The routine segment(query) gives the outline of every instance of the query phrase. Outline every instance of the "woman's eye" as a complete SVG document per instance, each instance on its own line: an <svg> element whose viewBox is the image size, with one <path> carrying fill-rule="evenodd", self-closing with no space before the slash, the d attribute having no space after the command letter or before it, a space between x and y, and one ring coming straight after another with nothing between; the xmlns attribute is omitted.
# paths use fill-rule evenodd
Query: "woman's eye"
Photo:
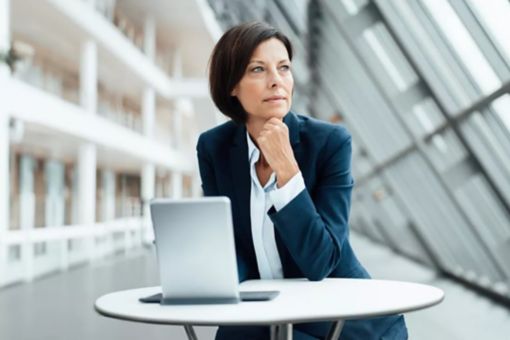
<svg viewBox="0 0 510 340"><path fill-rule="evenodd" d="M251 68L251 71L257 73L263 72L264 71L264 67L260 66L256 66L256 67ZM283 65L278 68L282 71L289 71L290 69L290 65Z"/></svg>

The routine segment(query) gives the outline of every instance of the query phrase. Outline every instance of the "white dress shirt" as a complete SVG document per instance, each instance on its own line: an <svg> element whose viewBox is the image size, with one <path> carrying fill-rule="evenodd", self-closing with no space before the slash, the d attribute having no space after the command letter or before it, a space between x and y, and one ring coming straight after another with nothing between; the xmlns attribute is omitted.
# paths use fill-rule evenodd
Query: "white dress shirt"
<svg viewBox="0 0 510 340"><path fill-rule="evenodd" d="M251 186L250 205L251 228L257 263L261 279L276 279L283 278L283 273L281 261L276 244L274 226L271 220L267 214L268 210L274 205L275 209L279 211L300 193L305 187L304 180L300 171L281 188L277 188L276 174L273 172L264 187L262 187L258 178L255 165L258 161L260 157L260 152L251 139L248 132L246 132L248 147L248 155L250 163Z"/></svg>

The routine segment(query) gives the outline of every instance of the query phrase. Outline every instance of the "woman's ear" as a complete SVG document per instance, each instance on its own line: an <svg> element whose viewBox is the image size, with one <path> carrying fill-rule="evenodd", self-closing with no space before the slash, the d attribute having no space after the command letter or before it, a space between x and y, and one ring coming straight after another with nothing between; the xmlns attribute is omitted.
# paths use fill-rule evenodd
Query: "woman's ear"
<svg viewBox="0 0 510 340"><path fill-rule="evenodd" d="M235 87L234 87L230 94L232 96L237 96L238 92L237 86Z"/></svg>

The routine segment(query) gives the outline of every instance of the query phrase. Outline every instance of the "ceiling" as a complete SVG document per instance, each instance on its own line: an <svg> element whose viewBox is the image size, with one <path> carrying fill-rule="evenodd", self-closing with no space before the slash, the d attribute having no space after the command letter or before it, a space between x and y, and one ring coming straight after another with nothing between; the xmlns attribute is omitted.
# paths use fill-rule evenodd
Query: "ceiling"
<svg viewBox="0 0 510 340"><path fill-rule="evenodd" d="M158 48L172 53L177 47L182 55L183 71L183 75L187 77L205 77L207 69L207 62L215 42L208 31L201 14L198 2L189 0L185 1L151 0L140 1L138 0L122 0L117 2L119 9L132 20L139 27L143 27L145 20L148 16L152 16L156 20L157 33L156 31Z"/></svg>

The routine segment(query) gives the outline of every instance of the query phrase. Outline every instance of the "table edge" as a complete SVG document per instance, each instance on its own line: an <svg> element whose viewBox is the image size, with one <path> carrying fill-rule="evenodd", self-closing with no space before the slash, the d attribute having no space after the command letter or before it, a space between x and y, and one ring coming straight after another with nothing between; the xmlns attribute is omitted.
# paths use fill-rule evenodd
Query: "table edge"
<svg viewBox="0 0 510 340"><path fill-rule="evenodd" d="M271 320L247 321L234 321L220 322L214 321L206 322L202 321L198 322L188 322L168 320L149 319L135 316L128 316L110 312L103 310L95 303L94 308L97 313L103 316L115 319L136 322L152 324L177 325L214 326L243 325L275 325L285 323L293 323L291 324L314 322L324 322L340 320L357 320L367 318L379 317L412 312L434 306L440 303L444 300L445 295L444 292L439 299L410 308L402 309L403 308L381 312L365 313L362 315L357 315L341 318L333 316L323 315L319 317L301 318L296 318L292 319L288 318L280 318Z"/></svg>

